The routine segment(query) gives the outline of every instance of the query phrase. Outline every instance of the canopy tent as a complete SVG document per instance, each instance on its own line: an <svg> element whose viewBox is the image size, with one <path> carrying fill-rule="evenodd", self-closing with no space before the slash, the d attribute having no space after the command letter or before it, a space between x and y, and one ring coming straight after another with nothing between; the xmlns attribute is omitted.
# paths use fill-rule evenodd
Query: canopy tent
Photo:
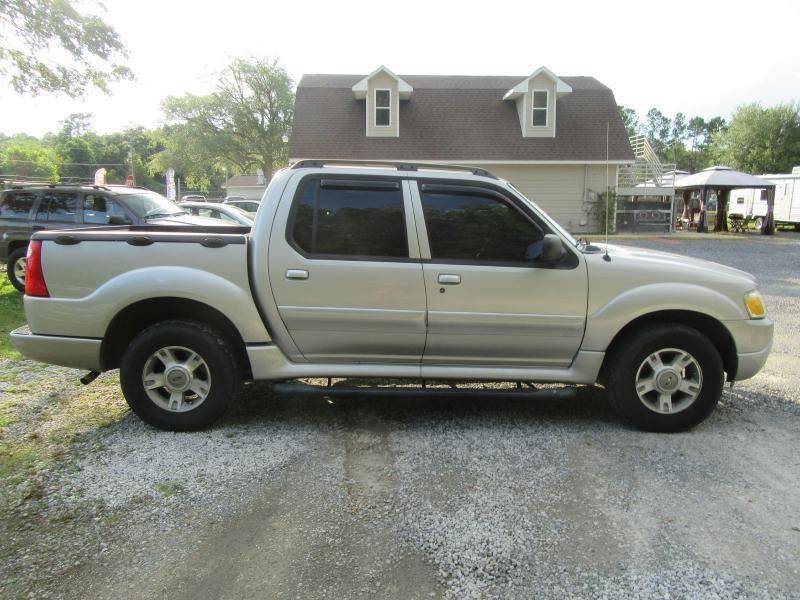
<svg viewBox="0 0 800 600"><path fill-rule="evenodd" d="M727 200L731 189L755 188L768 190L767 202L768 206L767 214L762 225L762 234L774 234L774 226L773 209L775 184L764 179L723 166L713 166L692 175L685 176L676 181L674 188L684 193L684 201L688 200L688 195L693 191L700 191L701 216L700 225L698 231L706 231L705 214L705 208L709 190L716 190L720 199L715 230L727 230Z"/></svg>

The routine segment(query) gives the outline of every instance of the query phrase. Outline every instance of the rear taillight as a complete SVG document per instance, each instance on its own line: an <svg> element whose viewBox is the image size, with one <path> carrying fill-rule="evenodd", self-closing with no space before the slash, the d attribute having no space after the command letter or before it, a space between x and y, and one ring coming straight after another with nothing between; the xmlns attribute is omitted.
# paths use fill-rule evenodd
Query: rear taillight
<svg viewBox="0 0 800 600"><path fill-rule="evenodd" d="M25 277L25 293L27 296L40 297L49 297L49 292L45 282L42 265L42 242L38 240L34 240L29 243L26 260Z"/></svg>

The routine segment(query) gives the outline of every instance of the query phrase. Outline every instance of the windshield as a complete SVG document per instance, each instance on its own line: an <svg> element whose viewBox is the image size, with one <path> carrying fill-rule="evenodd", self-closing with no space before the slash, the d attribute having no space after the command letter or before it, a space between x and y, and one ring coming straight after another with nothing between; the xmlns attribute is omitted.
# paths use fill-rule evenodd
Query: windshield
<svg viewBox="0 0 800 600"><path fill-rule="evenodd" d="M249 219L252 217L246 211L237 206L233 205L231 205L227 206L228 211L229 210L234 214L245 217L245 218Z"/></svg>
<svg viewBox="0 0 800 600"><path fill-rule="evenodd" d="M544 219L565 238L568 242L577 247L581 243L577 240L559 224L546 213L534 202L525 196L518 188L508 181L504 182L512 189L525 201L535 209L540 216Z"/></svg>
<svg viewBox="0 0 800 600"><path fill-rule="evenodd" d="M158 217L177 215L187 213L183 209L163 196L155 192L147 190L138 191L131 193L120 193L120 199L130 211L140 218Z"/></svg>

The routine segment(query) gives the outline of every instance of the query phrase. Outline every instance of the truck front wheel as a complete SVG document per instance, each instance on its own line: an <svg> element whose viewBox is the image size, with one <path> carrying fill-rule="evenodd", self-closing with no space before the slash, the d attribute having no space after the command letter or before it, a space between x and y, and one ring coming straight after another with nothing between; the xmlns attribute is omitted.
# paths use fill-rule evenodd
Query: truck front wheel
<svg viewBox="0 0 800 600"><path fill-rule="evenodd" d="M628 337L613 350L607 373L608 390L611 404L621 416L640 428L648 431L669 432L686 430L698 424L712 412L720 398L724 382L724 370L719 352L706 336L694 329L680 324L663 324L645 328Z"/></svg>
<svg viewBox="0 0 800 600"><path fill-rule="evenodd" d="M146 422L160 429L176 431L194 430L205 427L219 419L228 405L238 394L241 384L241 368L229 342L217 331L200 322L184 320L168 320L150 326L133 339L122 359L120 369L121 386L126 400L133 411Z"/></svg>

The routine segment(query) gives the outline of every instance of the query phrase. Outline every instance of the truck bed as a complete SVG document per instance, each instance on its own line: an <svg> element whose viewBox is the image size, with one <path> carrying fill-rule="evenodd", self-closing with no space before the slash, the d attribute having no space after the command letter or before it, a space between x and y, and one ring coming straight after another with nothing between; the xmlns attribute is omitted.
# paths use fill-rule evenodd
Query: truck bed
<svg viewBox="0 0 800 600"><path fill-rule="evenodd" d="M251 295L248 267L248 243L250 228L242 226L192 226L130 225L38 232L32 238L42 241L42 264L50 298L25 297L26 306L38 305L36 310L27 310L31 331L39 335L103 338L112 317L122 309L141 300L157 298L177 298L196 301L211 306L228 317L239 329L246 342L262 343L268 341L269 337Z"/></svg>

